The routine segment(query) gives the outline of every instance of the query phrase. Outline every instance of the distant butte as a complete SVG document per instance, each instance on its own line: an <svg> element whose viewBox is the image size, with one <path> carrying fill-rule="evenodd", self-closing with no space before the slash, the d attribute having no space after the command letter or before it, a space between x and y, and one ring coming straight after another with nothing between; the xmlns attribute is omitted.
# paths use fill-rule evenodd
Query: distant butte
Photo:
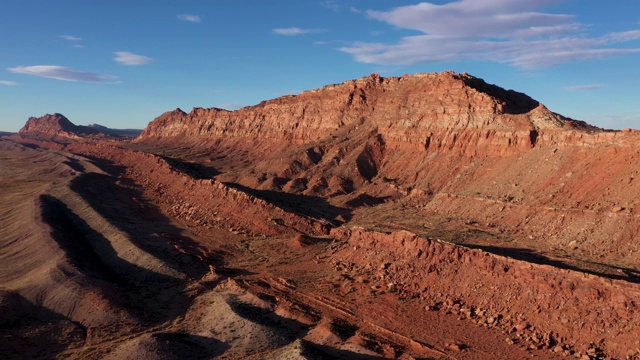
<svg viewBox="0 0 640 360"><path fill-rule="evenodd" d="M19 135L24 138L28 138L38 140L67 140L85 138L103 138L111 136L122 137L134 137L140 134L142 130L124 129L111 129L97 124L93 124L86 126L76 125L63 115L58 112L53 114L47 114L39 118L33 117L29 118L24 127L19 130Z"/></svg>

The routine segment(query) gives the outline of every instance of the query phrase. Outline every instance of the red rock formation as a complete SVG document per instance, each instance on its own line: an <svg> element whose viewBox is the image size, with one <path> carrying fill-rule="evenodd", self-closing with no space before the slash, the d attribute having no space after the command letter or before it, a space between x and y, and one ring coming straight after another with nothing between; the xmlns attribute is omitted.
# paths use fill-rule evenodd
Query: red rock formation
<svg viewBox="0 0 640 360"><path fill-rule="evenodd" d="M127 130L111 129L97 124L93 124L86 126L76 125L63 115L58 113L52 114L47 114L39 118L30 117L24 127L18 133L19 137L26 139L41 140L55 140L68 141L72 139L76 140L87 137L98 138L104 138L110 136L134 136L140 133L138 130L125 129Z"/></svg>
<svg viewBox="0 0 640 360"><path fill-rule="evenodd" d="M24 127L19 130L19 135L23 137L41 138L43 139L47 138L60 137L74 139L80 137L85 129L74 124L62 114L56 113L52 115L47 114L40 118L30 117ZM96 134L98 131L89 130L88 134Z"/></svg>
<svg viewBox="0 0 640 360"><path fill-rule="evenodd" d="M470 319L478 325L502 328L512 340L527 342L537 348L547 348L559 352L570 349L595 356L601 351L614 358L637 355L640 343L637 335L640 331L640 313L636 305L640 300L640 286L622 281L613 281L586 274L545 265L537 265L433 240L425 239L405 231L388 234L352 229L333 229L331 235L346 242L344 247L334 256L341 269L350 269L349 276L364 276L371 279L372 286L379 285L403 296L422 298L425 304L425 311L436 310Z"/></svg>
<svg viewBox="0 0 640 360"><path fill-rule="evenodd" d="M585 142L599 141L590 132L599 133L598 129L553 113L525 94L503 89L466 74L444 73L422 74L385 78L375 75L267 101L232 112L215 108L207 109L195 108L188 114L179 109L165 113L150 123L137 141L141 143L175 147L180 145L209 150L212 158L225 158L222 162L213 161L212 166L226 167L222 179L252 187L326 196L349 193L369 183L376 177L394 179L406 184L416 181L419 172L425 169L424 159L444 153L467 156L505 156L527 152L540 142L547 143L563 142L565 138ZM463 163L467 160L452 160Z"/></svg>
<svg viewBox="0 0 640 360"><path fill-rule="evenodd" d="M155 155L103 145L69 144L66 149L77 153L107 160L126 168L126 175L153 192L167 207L167 211L173 216L191 224L213 229L221 229L240 234L252 236L265 235L275 235L285 233L324 234L328 232L329 222L298 215L284 210L244 192L230 187L216 180L198 180L174 170L165 160Z"/></svg>
<svg viewBox="0 0 640 360"><path fill-rule="evenodd" d="M286 96L231 112L215 108L207 109L195 108L188 114L179 109L165 113L150 123L140 137L139 141L168 139L172 141L199 138L204 141L220 138L245 138L258 139L262 142L286 140L293 144L307 143L336 133L350 126L365 126L373 128L388 142L414 143L421 146L443 148L456 146L456 143L486 143L490 146L473 147L469 152L482 152L491 151L504 152L503 146L515 150L528 150L535 144L536 131L568 127L587 129L592 128L553 113L537 102L524 94L490 85L471 75L446 73L407 75L400 77L382 78L376 74L363 78L304 92L296 96Z"/></svg>
<svg viewBox="0 0 640 360"><path fill-rule="evenodd" d="M637 241L640 230L640 219L635 215L640 209L640 184L634 180L640 170L635 164L639 134L632 131L605 131L554 113L525 94L503 89L466 74L445 73L383 78L375 75L268 101L232 112L218 109L195 109L188 114L178 110L164 114L151 123L137 141L175 146L180 143L209 150L212 166L228 166L218 178L250 187L342 199L340 204L356 208L368 196L381 199L399 199L411 193L429 195L409 201L421 208L425 216L436 215L494 226L502 232L529 241L541 250L564 249L583 259L597 258L618 266L630 267L640 259Z"/></svg>

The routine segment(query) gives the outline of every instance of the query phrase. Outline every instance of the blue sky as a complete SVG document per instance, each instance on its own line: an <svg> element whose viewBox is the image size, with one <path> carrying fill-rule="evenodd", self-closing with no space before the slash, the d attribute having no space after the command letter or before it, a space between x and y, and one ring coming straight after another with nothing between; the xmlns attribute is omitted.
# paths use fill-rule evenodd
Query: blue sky
<svg viewBox="0 0 640 360"><path fill-rule="evenodd" d="M386 76L449 70L466 72L492 83L529 94L555 112L607 128L640 128L640 104L638 85L640 67L640 1L636 0L461 0L457 1L307 0L171 0L0 0L0 130L16 131L31 117L60 111L76 124L96 123L115 128L143 128L159 114L179 107L188 112L193 107L218 107L234 109L276 97L377 73Z"/></svg>

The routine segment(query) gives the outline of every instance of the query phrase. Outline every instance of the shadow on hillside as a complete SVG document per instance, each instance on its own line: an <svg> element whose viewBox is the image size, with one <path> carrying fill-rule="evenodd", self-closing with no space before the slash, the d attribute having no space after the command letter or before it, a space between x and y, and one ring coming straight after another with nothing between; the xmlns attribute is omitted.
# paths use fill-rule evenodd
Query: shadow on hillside
<svg viewBox="0 0 640 360"><path fill-rule="evenodd" d="M154 205L144 201L144 198L140 191L128 186L118 186L115 177L96 173L88 173L75 178L70 185L71 189L78 194L97 212L111 224L128 235L132 244L141 250L162 260L167 266L192 278L199 278L209 271L208 266L195 258L178 252L169 242L179 244L182 249L196 249L200 247L191 239L180 234L180 229L174 227Z"/></svg>
<svg viewBox="0 0 640 360"><path fill-rule="evenodd" d="M351 199L344 203L351 208L366 207L371 207L379 205L384 203L393 197L389 196L379 197L368 195L370 194L363 193L352 199Z"/></svg>
<svg viewBox="0 0 640 360"><path fill-rule="evenodd" d="M184 311L178 307L169 306L175 304L187 304L191 301L180 289L184 285L180 279L158 273L129 262L119 256L108 239L93 229L82 219L57 198L47 195L40 195L42 220L52 228L51 235L64 252L72 268L59 267L69 277L78 272L92 280L89 284L84 284L89 288L99 288L102 295L119 308L132 310L146 320L153 322L162 322L174 318Z"/></svg>
<svg viewBox="0 0 640 360"><path fill-rule="evenodd" d="M150 335L156 341L157 347L157 352L160 353L163 359L210 359L224 354L230 347L227 343L212 338L183 333L158 332Z"/></svg>
<svg viewBox="0 0 640 360"><path fill-rule="evenodd" d="M640 272L630 269L611 266L604 264L589 262L580 262L585 266L580 266L568 263L560 259L551 258L538 253L531 249L519 248L513 248L484 245L464 244L465 247L482 250L494 254L512 258L518 260L544 265L549 265L557 268L576 271L611 279L622 280L634 283L640 283ZM608 272L594 269L604 267L612 271Z"/></svg>
<svg viewBox="0 0 640 360"><path fill-rule="evenodd" d="M98 232L94 230L81 218L73 212L61 201L55 197L48 195L40 195L40 205L42 220L51 227L51 235L65 254L71 265L82 273L96 279L100 279L118 285L128 284L128 280L118 274L127 273L135 274L143 270L121 259L110 245L108 240Z"/></svg>
<svg viewBox="0 0 640 360"><path fill-rule="evenodd" d="M71 321L68 317L44 307L33 303L17 292L0 290L0 329L9 329L17 327L35 320L46 321L51 321L64 320Z"/></svg>
<svg viewBox="0 0 640 360"><path fill-rule="evenodd" d="M301 354L304 358L318 360L331 360L335 359L354 360L380 360L387 358L383 356L376 356L367 354L357 353L352 351L340 349L326 345L316 344L305 340L301 340L302 348Z"/></svg>
<svg viewBox="0 0 640 360"><path fill-rule="evenodd" d="M66 349L81 346L85 343L87 332L86 328L79 323L75 322L63 315L31 302L18 293L9 293L10 299L6 298L6 292L0 300L0 312L4 313L0 317L0 357L4 359L51 359Z"/></svg>
<svg viewBox="0 0 640 360"><path fill-rule="evenodd" d="M79 172L84 172L85 170L84 166L82 165L78 159L67 157L68 160L67 161L63 161L63 163L70 167L72 169Z"/></svg>
<svg viewBox="0 0 640 360"><path fill-rule="evenodd" d="M86 337L86 328L79 323L73 321L67 317L44 307L33 303L18 293L0 291L0 353L6 358L54 358L60 353L68 348L84 344Z"/></svg>
<svg viewBox="0 0 640 360"><path fill-rule="evenodd" d="M483 80L478 78L464 78L463 80L467 86L469 86L480 92L484 93L492 97L505 101L507 105L504 110L506 114L522 114L527 113L539 106L539 102L533 99L527 95L513 90L506 90L495 85L489 84Z"/></svg>
<svg viewBox="0 0 640 360"><path fill-rule="evenodd" d="M85 156L96 166L108 174L88 173L79 176L71 181L70 188L79 195L103 218L116 228L125 233L130 244L153 257L162 261L163 265L192 279L200 279L210 271L209 264L223 269L223 261L222 257L208 258L202 254L210 253L193 240L181 234L182 230L172 225L170 220L153 204L148 202L139 188L132 180L118 177L124 173L124 167L118 166L107 160ZM124 273L136 274L135 286L123 295L129 304L135 304L136 308L148 321L160 322L172 319L182 314L191 302L191 298L183 294L189 279L179 279L155 273L142 269L119 258L108 239L91 229L85 223L82 227L94 241L93 245L101 249L100 256L125 270ZM111 274L106 270L114 270L101 267L98 274ZM159 281L143 281L147 275ZM74 220L77 223L84 221L79 218ZM106 256L102 249L106 249Z"/></svg>
<svg viewBox="0 0 640 360"><path fill-rule="evenodd" d="M40 149L40 146L35 144L24 142L17 142L21 145L28 148L33 149Z"/></svg>
<svg viewBox="0 0 640 360"><path fill-rule="evenodd" d="M251 188L235 183L225 183L225 185L235 189L241 191L268 202L288 212L306 216L318 219L323 219L330 222L334 225L340 225L351 220L352 214L350 210L345 208L334 206L321 197L288 193L270 190L259 190Z"/></svg>
<svg viewBox="0 0 640 360"><path fill-rule="evenodd" d="M268 329L280 339L278 340L273 339L271 345L282 346L289 345L299 340L299 351L302 358L318 360L323 359L343 359L372 360L384 359L386 357L380 356L374 356L336 348L329 345L322 345L313 343L304 339L309 330L310 326L294 319L283 317L275 313L271 310L263 308L231 298L228 303L234 313L243 318L249 321L260 325ZM355 331L350 335L355 335ZM288 355L293 358L293 354Z"/></svg>
<svg viewBox="0 0 640 360"><path fill-rule="evenodd" d="M273 310L263 308L244 302L231 299L228 303L234 313L239 316L251 322L258 324L267 328L279 337L286 340L279 345L284 345L287 343L305 335L309 326L302 323L294 319L283 317L277 314Z"/></svg>
<svg viewBox="0 0 640 360"><path fill-rule="evenodd" d="M166 161L174 170L185 174L195 179L211 179L220 174L220 173L216 168L210 167L197 163L183 161L183 160L166 156L159 155L162 159Z"/></svg>

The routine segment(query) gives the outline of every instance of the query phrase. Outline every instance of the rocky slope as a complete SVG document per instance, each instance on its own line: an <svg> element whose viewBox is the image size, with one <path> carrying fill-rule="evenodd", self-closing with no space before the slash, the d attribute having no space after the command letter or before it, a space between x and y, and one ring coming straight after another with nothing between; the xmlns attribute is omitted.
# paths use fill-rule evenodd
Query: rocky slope
<svg viewBox="0 0 640 360"><path fill-rule="evenodd" d="M334 258L336 267L352 278L363 277L370 279L374 287L391 291L406 297L423 299L426 311L438 311L468 319L480 326L499 327L507 334L507 341L513 343L528 341L531 347L550 349L554 352L569 355L575 351L587 354L589 358L601 358L603 352L615 358L632 358L640 348L638 321L640 314L636 305L640 299L640 286L621 281L606 281L599 277L545 265L533 264L420 237L405 231L385 234L355 228L332 230L332 235L347 242Z"/></svg>
<svg viewBox="0 0 640 360"><path fill-rule="evenodd" d="M24 127L20 129L19 133L20 137L42 140L64 140L77 139L89 137L94 138L104 138L110 136L124 136L129 137L136 136L141 132L137 130L127 129L122 130L118 129L112 129L96 124L85 126L73 124L70 120L63 115L58 113L48 114L38 118L34 117L29 118Z"/></svg>
<svg viewBox="0 0 640 360"><path fill-rule="evenodd" d="M166 160L150 154L101 145L70 144L66 150L96 158L105 159L118 166L125 167L130 178L150 189L167 205L172 216L193 225L197 225L214 230L223 230L250 236L272 236L284 233L299 233L319 235L328 233L330 223L326 220L296 215L240 190L232 188L215 180L198 180L175 170Z"/></svg>
<svg viewBox="0 0 640 360"><path fill-rule="evenodd" d="M477 225L479 230L521 241L521 246L624 267L634 267L640 256L636 241L640 228L640 219L635 215L640 208L640 183L633 181L640 171L634 160L640 135L634 131L607 131L558 115L524 94L494 86L470 75L445 72L384 78L375 75L272 100L231 112L218 109L195 109L188 114L179 110L166 113L152 121L136 141L141 147L202 164L219 172L217 180L256 189L322 197L339 206L354 209L390 201L400 201L420 209L422 216L439 216ZM414 232L422 227L417 219L414 225L403 225ZM393 221L403 221L403 214Z"/></svg>

